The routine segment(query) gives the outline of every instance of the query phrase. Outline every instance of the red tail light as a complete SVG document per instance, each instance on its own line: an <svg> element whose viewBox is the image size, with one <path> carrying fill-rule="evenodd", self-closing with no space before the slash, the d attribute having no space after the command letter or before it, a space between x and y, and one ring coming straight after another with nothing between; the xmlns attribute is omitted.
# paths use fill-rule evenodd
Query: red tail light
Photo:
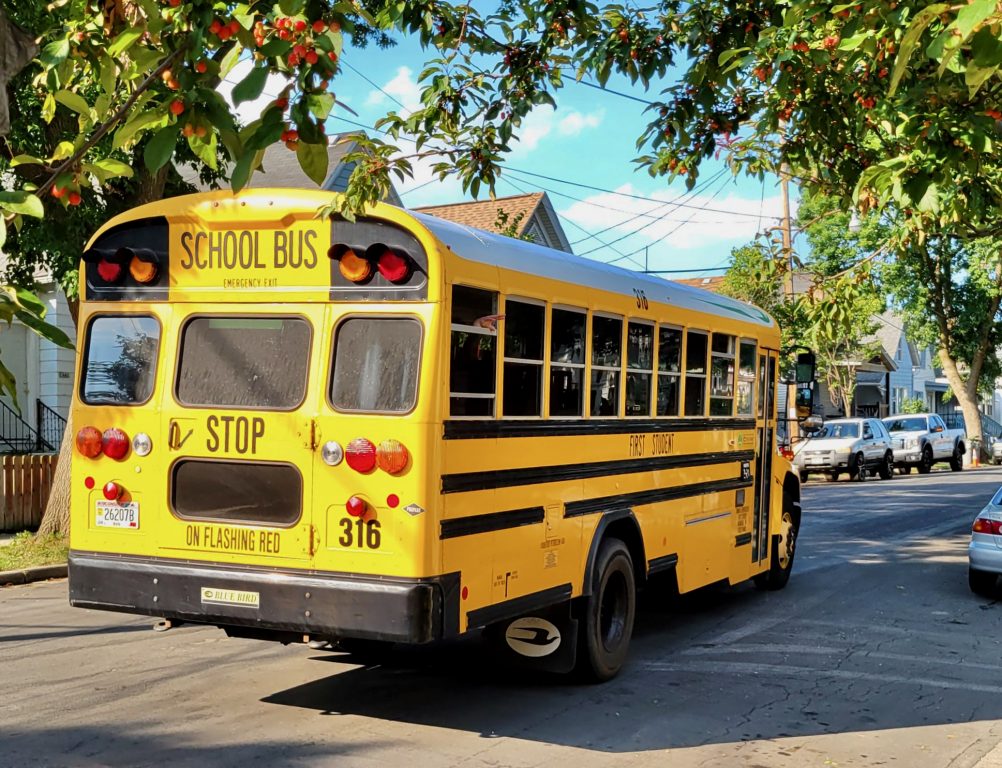
<svg viewBox="0 0 1002 768"><path fill-rule="evenodd" d="M84 456L91 458L95 458L101 454L102 450L102 436L100 431L96 428L92 426L87 426L79 430L76 436L77 451Z"/></svg>
<svg viewBox="0 0 1002 768"><path fill-rule="evenodd" d="M346 510L349 515L355 517L361 517L365 515L367 505L366 505L365 501L357 496L351 496L346 503Z"/></svg>
<svg viewBox="0 0 1002 768"><path fill-rule="evenodd" d="M387 280L394 283L404 282L411 276L411 266L408 258L400 255L387 248L382 253L378 258L377 267L381 275Z"/></svg>
<svg viewBox="0 0 1002 768"><path fill-rule="evenodd" d="M130 446L130 442L129 438L123 430L116 428L109 428L102 434L102 449L104 454L110 458L118 460L124 458L127 454Z"/></svg>
<svg viewBox="0 0 1002 768"><path fill-rule="evenodd" d="M376 448L374 444L365 438L357 438L349 442L345 450L345 460L353 470L364 473L369 472L376 466Z"/></svg>
<svg viewBox="0 0 1002 768"><path fill-rule="evenodd" d="M791 461L794 459L794 453L791 447L787 446L781 446L779 450L781 455L788 460Z"/></svg>
<svg viewBox="0 0 1002 768"><path fill-rule="evenodd" d="M409 453L404 445L397 440L389 439L383 441L379 446L376 453L376 460L379 468L393 475L399 474L407 467L409 460Z"/></svg>
<svg viewBox="0 0 1002 768"><path fill-rule="evenodd" d="M103 486L102 490L104 497L108 500L118 500L123 495L123 488L117 483L113 481L110 481Z"/></svg>
<svg viewBox="0 0 1002 768"><path fill-rule="evenodd" d="M1002 521L998 520L993 520L979 517L975 520L972 528L973 532L995 535L1002 535Z"/></svg>

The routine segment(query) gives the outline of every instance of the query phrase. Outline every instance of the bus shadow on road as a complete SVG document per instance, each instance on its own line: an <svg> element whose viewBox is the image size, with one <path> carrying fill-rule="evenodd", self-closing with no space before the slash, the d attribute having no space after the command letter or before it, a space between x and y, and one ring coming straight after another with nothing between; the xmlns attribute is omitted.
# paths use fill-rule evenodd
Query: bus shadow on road
<svg viewBox="0 0 1002 768"><path fill-rule="evenodd" d="M318 664L338 668L334 674L269 695L262 702L314 711L324 717L347 715L476 733L485 738L507 737L603 752L620 753L844 733L882 731L1002 718L1002 663L970 665L979 654L979 637L997 626L999 603L966 593L966 570L917 549L902 552L896 572L882 565L859 566L857 587L877 575L877 589L915 607L915 613L880 619L884 608L872 597L860 616L846 621L847 607L867 597L851 585L830 593L815 586L831 578L823 574L793 582L783 593L760 593L749 587L710 589L660 604L649 596L639 616L630 661L619 677L601 686L580 685L559 677L533 675L500 667L490 649L475 639L393 650L372 659L350 654L311 655Z"/></svg>

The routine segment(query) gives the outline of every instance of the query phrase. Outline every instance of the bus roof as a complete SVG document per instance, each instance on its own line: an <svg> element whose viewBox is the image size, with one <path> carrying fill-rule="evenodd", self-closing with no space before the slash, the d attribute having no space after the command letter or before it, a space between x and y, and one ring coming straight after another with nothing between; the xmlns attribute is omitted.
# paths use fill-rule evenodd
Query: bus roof
<svg viewBox="0 0 1002 768"><path fill-rule="evenodd" d="M422 213L405 211L458 256L470 260L499 266L516 271L632 296L637 289L643 290L649 300L704 313L731 318L769 328L776 328L774 320L764 311L753 305L701 289L626 269L503 235L484 231Z"/></svg>

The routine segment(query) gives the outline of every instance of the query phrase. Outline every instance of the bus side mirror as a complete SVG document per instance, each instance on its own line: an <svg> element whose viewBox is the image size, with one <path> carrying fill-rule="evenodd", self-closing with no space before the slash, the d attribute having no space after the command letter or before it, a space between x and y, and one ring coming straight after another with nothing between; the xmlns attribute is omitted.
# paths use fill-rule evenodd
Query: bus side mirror
<svg viewBox="0 0 1002 768"><path fill-rule="evenodd" d="M810 385L806 385L797 387L795 401L796 415L798 420L802 420L806 419L812 415L814 402L814 393Z"/></svg>
<svg viewBox="0 0 1002 768"><path fill-rule="evenodd" d="M807 351L798 353L796 363L796 384L807 384L815 381L816 369L816 359L814 353L810 351Z"/></svg>

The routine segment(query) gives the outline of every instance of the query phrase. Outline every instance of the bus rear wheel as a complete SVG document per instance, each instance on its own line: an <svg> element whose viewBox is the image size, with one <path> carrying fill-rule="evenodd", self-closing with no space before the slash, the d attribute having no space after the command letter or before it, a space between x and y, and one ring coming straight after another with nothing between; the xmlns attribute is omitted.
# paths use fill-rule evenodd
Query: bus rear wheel
<svg viewBox="0 0 1002 768"><path fill-rule="evenodd" d="M636 606L635 575L631 556L625 544L620 539L610 538L603 541L595 564L592 588L586 603L586 612L580 625L577 671L579 678L589 682L602 682L610 679L618 673L626 659L633 629Z"/></svg>
<svg viewBox="0 0 1002 768"><path fill-rule="evenodd" d="M769 570L754 577L754 583L759 589L768 590L777 590L786 586L792 572L798 529L792 514L789 510L784 510L781 523L780 533L773 537L773 548Z"/></svg>

